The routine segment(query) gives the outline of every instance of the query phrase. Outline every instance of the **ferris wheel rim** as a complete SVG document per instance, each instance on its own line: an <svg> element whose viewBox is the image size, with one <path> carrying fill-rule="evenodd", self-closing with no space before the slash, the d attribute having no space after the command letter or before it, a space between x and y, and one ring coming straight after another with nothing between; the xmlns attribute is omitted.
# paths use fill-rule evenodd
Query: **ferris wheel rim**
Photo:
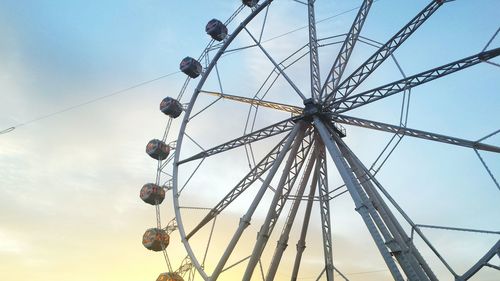
<svg viewBox="0 0 500 281"><path fill-rule="evenodd" d="M178 151L180 151L183 143L185 129L188 122L193 107L200 92L202 86L215 66L217 62L224 53L227 48L241 31L243 31L247 24L253 20L256 16L272 3L273 0L267 0L253 9L251 13L228 37L212 59L209 65L204 72L194 91L184 115L176 142L176 151L173 166L172 184L174 211L181 240L193 264L204 280L209 280L210 276L208 276L192 249L191 246L186 238L186 234L182 220L182 216L180 212L180 207L178 199L178 177L177 179L179 165L178 165L180 154ZM206 51L211 47L208 47L204 50Z"/></svg>

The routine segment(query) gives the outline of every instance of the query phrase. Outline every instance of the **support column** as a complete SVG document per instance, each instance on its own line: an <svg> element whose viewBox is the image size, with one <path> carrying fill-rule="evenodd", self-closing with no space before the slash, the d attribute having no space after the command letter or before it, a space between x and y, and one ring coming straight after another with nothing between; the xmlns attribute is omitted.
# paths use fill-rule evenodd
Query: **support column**
<svg viewBox="0 0 500 281"><path fill-rule="evenodd" d="M239 226L228 245L217 265L210 277L210 281L215 281L222 271L226 263L244 231L250 223L251 218L261 200L269 186L280 165L284 159L288 150L294 141L295 139L294 147L297 146L296 143L300 144L305 132L304 128L305 124L302 122L298 122L295 126L289 136L282 150L277 157L257 194L246 213L240 220Z"/></svg>
<svg viewBox="0 0 500 281"><path fill-rule="evenodd" d="M368 207L369 202L364 201L360 193L361 188L355 179L353 174L341 153L334 139L339 137L335 135L332 135L319 117L315 116L314 119L314 125L317 129L337 168L354 202L356 209L361 216L367 227L374 241L389 269L393 277L397 281L404 281L403 277L384 242L384 241L380 233L370 215Z"/></svg>
<svg viewBox="0 0 500 281"><path fill-rule="evenodd" d="M283 193L283 189L290 174L290 170L297 157L298 151L304 137L305 130L301 130L298 135L292 147L286 163L283 169L283 172L275 191L273 199L268 211L265 221L259 231L258 236L244 274L242 280L243 281L249 281L258 262L269 237L272 221L277 219L276 208ZM299 124L304 124L301 120Z"/></svg>

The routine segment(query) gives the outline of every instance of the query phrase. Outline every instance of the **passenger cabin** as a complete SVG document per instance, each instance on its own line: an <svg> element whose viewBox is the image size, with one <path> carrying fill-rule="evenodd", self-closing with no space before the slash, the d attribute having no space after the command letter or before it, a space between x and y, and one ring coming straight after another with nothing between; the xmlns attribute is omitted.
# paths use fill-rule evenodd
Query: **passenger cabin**
<svg viewBox="0 0 500 281"><path fill-rule="evenodd" d="M146 203L153 205L157 205L162 203L165 197L165 192L164 188L152 183L149 183L144 185L141 189L140 194L140 198Z"/></svg>
<svg viewBox="0 0 500 281"><path fill-rule="evenodd" d="M192 78L196 78L197 77L201 74L202 70L202 66L198 61L191 57L186 57L181 61L180 66L180 70L187 75Z"/></svg>
<svg viewBox="0 0 500 281"><path fill-rule="evenodd" d="M214 40L218 41L222 41L227 36L228 32L228 30L226 26L220 21L216 19L212 19L207 23L206 28L206 33L211 36Z"/></svg>
<svg viewBox="0 0 500 281"><path fill-rule="evenodd" d="M183 109L182 104L178 101L177 100L170 97L165 97L160 104L160 110L166 115L167 115L172 118L176 118L182 113Z"/></svg>
<svg viewBox="0 0 500 281"><path fill-rule="evenodd" d="M178 273L174 272L166 272L161 274L160 274L156 281L184 281L184 280Z"/></svg>
<svg viewBox="0 0 500 281"><path fill-rule="evenodd" d="M157 228L150 228L144 233L142 243L144 247L148 249L156 252L161 251L166 248L169 244L169 236L166 232L165 230Z"/></svg>
<svg viewBox="0 0 500 281"><path fill-rule="evenodd" d="M153 139L147 144L146 149L146 153L151 157L154 159L159 160L163 160L167 158L170 152L170 147L166 144L160 140L156 139Z"/></svg>
<svg viewBox="0 0 500 281"><path fill-rule="evenodd" d="M247 6L250 7L254 7L259 1L260 0L242 0L242 3Z"/></svg>

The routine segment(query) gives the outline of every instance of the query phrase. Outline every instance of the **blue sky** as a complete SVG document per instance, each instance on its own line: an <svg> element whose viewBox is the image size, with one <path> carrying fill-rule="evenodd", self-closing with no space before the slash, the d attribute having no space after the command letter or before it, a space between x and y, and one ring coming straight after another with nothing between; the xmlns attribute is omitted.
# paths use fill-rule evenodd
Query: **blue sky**
<svg viewBox="0 0 500 281"><path fill-rule="evenodd" d="M39 280L123 280L154 279L164 268L161 256L148 253L139 242L143 231L155 223L153 210L138 199L139 186L153 179L155 165L142 150L149 139L161 136L166 120L156 108L164 96L176 96L185 78L182 74L176 74L132 91L21 127L8 134L0 135L0 261L0 271L7 281L35 278ZM239 5L238 1L12 1L0 1L0 130L162 75L178 71L178 62L187 55L197 57L209 40L203 25L212 18L226 19ZM405 138L379 175L380 179L417 222L496 230L500 224L499 193L472 150ZM410 127L476 140L499 128L500 84L498 68L486 63L417 88L413 93L409 122ZM395 53L407 75L480 52L499 26L500 0L479 0L475 1L456 1L446 4ZM428 1L379 0L373 6L363 32L365 36L383 42L426 5ZM223 79L232 93L243 92L236 87L241 84L252 86L261 78L260 67L270 65L255 49L226 58L221 66ZM496 238L428 231L430 236L441 243L440 248L462 269ZM276 0L270 12L270 28L264 35L264 40L305 25L306 18L301 5L288 0ZM390 135L349 127L347 142L367 165L372 162ZM356 111L352 115L397 124L400 99L395 97ZM320 24L318 28L319 37L346 32L356 12L351 12ZM306 30L264 44L277 57L284 56L306 36ZM357 7L361 1L320 1L317 20ZM393 63L387 63L367 81L367 88L400 78ZM344 196L339 203L335 222L339 224L339 232L348 233L350 215L341 206L351 211L348 198ZM383 264L365 265L351 264L339 254L339 262L350 272L385 270ZM353 64L362 62L375 49L360 44L353 54ZM482 153L498 179L500 166L498 155ZM336 47L323 49L322 64L323 76ZM177 236L171 248L178 264L184 253ZM308 74L294 69L290 73L303 85L308 86ZM369 280L387 272L353 276L353 280ZM170 196L164 204L165 217L173 216ZM360 234L358 242L369 247L370 241ZM500 145L499 135L487 140L490 144ZM492 280L493 273L488 272L480 280ZM500 46L499 37L491 43L491 48ZM339 253L349 251L348 246L339 246ZM467 238L472 249L460 245ZM249 40L243 37L237 44L243 44ZM270 113L264 121L278 116ZM212 125L207 118L205 129Z"/></svg>

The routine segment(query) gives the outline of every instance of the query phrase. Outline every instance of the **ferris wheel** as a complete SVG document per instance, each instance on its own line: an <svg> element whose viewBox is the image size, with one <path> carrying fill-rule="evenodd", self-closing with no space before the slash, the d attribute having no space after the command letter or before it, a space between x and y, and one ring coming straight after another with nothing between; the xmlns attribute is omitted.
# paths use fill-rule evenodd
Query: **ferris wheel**
<svg viewBox="0 0 500 281"><path fill-rule="evenodd" d="M484 48L474 54L409 75L394 52L426 22L452 1L432 0L384 43L361 35L364 24L375 1L363 0L349 29L335 34L320 32L316 15L322 1L308 0L298 1L244 0L226 21L212 19L204 28L211 39L199 58L185 57L180 64L180 70L188 76L177 98L167 97L160 103L160 110L169 117L163 137L149 142L145 151L158 162L155 182L144 185L139 197L156 208L157 225L144 233L143 244L147 249L164 253L168 271L159 275L158 280L299 280L350 280L342 266L350 262L383 264L385 268L381 280L469 280L484 270L500 270L494 259L500 257L500 231L417 223L377 175L401 144L410 139L438 143L441 151L451 146L473 152L491 188L500 190L495 174L481 155L500 153L500 147L484 143L500 129L476 141L407 127L411 94L423 84L432 86L432 81L449 79L449 75L485 63L493 73L499 65L494 60L500 53L500 48L492 46L498 30ZM493 243L465 270L458 271L426 232L427 229L473 233L493 237ZM301 11L307 20L304 34L271 45L265 34L280 22L271 16L285 5L293 6L284 12ZM360 117L376 112L366 105L381 103L392 100L381 108L397 113L397 125L373 120L386 112L381 112L373 118ZM168 250L173 240L184 245L187 256L177 271L172 268ZM175 219L164 226L161 220L160 205L169 194L172 198ZM357 128L361 128L365 133L384 132L389 136L382 147L374 146ZM376 150L374 160L369 165L355 152L360 146L363 142L363 151ZM390 74L391 80L386 84L377 73L377 69ZM358 250L342 245L341 241L354 240ZM414 201L427 202L424 192L415 194ZM179 125L177 137L170 131ZM171 237L174 231L178 232L180 239ZM496 130L497 122L492 122L491 129ZM412 169L412 161L404 163ZM384 181L392 172L388 169Z"/></svg>

